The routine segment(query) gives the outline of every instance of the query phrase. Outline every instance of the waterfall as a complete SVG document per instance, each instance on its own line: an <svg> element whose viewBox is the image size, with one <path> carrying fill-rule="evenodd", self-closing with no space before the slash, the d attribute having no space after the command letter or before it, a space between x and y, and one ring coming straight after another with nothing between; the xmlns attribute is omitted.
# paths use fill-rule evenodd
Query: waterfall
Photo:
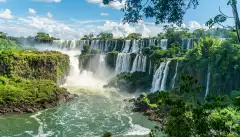
<svg viewBox="0 0 240 137"><path fill-rule="evenodd" d="M143 62L142 60L143 64L143 68L142 71L145 72L146 72L147 66L147 56L143 56Z"/></svg>
<svg viewBox="0 0 240 137"><path fill-rule="evenodd" d="M140 52L139 51L139 42L141 41L137 40L133 40L132 48L131 52L134 53Z"/></svg>
<svg viewBox="0 0 240 137"><path fill-rule="evenodd" d="M168 43L168 39L163 39L162 38L161 43L160 45L162 49L167 50Z"/></svg>
<svg viewBox="0 0 240 137"><path fill-rule="evenodd" d="M131 72L130 71L131 63L131 55L128 53L119 53L117 57L115 72L118 74L126 72L127 73Z"/></svg>
<svg viewBox="0 0 240 137"><path fill-rule="evenodd" d="M132 73L136 72L137 70L138 63L139 55L137 55L134 60L131 72Z"/></svg>
<svg viewBox="0 0 240 137"><path fill-rule="evenodd" d="M151 75L152 65L151 59L150 61L149 71L149 75Z"/></svg>
<svg viewBox="0 0 240 137"><path fill-rule="evenodd" d="M178 72L179 61L177 61L176 68L175 67L175 72L174 76L172 80L172 89L175 88L176 79Z"/></svg>
<svg viewBox="0 0 240 137"><path fill-rule="evenodd" d="M166 83L169 69L169 65L170 61L166 61L168 62L162 62L157 70L154 75L152 83L152 89L150 90L155 91L161 90L162 91L166 90Z"/></svg>
<svg viewBox="0 0 240 137"><path fill-rule="evenodd" d="M208 67L207 80L206 89L205 94L205 98L209 93L209 87L210 83L211 71L210 72L211 66L209 61Z"/></svg>
<svg viewBox="0 0 240 137"><path fill-rule="evenodd" d="M169 65L170 61L167 61L164 71L163 80L162 78L161 86L160 90L162 91L166 90L166 83L169 70Z"/></svg>
<svg viewBox="0 0 240 137"><path fill-rule="evenodd" d="M182 39L182 46L181 44L182 49L189 49L193 48L193 42L194 44L193 39Z"/></svg>
<svg viewBox="0 0 240 137"><path fill-rule="evenodd" d="M146 72L147 62L147 56L140 55L138 54L135 58L133 64L131 72L132 73L137 72L135 71L142 72Z"/></svg>
<svg viewBox="0 0 240 137"><path fill-rule="evenodd" d="M125 48L122 50L122 53L128 53L130 49L131 40L125 40L124 45L123 47Z"/></svg>
<svg viewBox="0 0 240 137"><path fill-rule="evenodd" d="M187 48L188 49L192 48L191 47L191 39L188 39Z"/></svg>

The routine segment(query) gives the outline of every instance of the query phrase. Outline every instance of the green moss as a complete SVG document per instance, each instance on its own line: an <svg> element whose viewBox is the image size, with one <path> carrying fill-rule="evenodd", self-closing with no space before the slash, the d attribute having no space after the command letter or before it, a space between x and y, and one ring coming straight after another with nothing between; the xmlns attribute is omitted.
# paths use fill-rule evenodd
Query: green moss
<svg viewBox="0 0 240 137"><path fill-rule="evenodd" d="M11 104L33 103L39 103L51 100L56 98L57 95L67 90L63 89L65 88L61 88L51 80L27 80L22 78L16 77L9 78L0 76L0 82L1 80L0 86L0 104L10 103Z"/></svg>
<svg viewBox="0 0 240 137"><path fill-rule="evenodd" d="M0 75L4 75L11 76L9 75L19 76L23 78L32 79L48 79L57 82L63 78L68 71L69 67L69 59L67 55L62 54L59 52L47 52L27 51L3 51L1 52L0 53L0 67L2 68L0 71Z"/></svg>

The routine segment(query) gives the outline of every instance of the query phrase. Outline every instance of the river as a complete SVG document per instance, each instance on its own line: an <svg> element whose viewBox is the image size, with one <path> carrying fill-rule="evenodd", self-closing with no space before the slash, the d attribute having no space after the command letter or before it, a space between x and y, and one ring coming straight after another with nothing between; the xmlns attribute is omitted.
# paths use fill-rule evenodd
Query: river
<svg viewBox="0 0 240 137"><path fill-rule="evenodd" d="M131 137L148 136L150 129L154 129L156 123L148 120L148 118L138 113L133 113L131 104L122 100L129 99L136 96L113 88L104 89L103 86L107 82L95 78L92 73L85 70L80 75L80 71L78 67L78 61L75 52L67 52L70 58L70 64L71 66L70 73L65 84L61 85L69 90L67 91L78 95L79 97L72 101L54 108L45 110L32 114L19 114L7 116L0 116L0 137L91 137L102 136L106 131L111 133L117 137L123 137L127 136Z"/></svg>

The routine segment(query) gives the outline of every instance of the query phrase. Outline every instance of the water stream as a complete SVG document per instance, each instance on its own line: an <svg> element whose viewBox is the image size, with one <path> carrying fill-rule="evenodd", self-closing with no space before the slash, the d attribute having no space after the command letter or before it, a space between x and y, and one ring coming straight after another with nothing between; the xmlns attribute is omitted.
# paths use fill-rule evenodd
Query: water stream
<svg viewBox="0 0 240 137"><path fill-rule="evenodd" d="M34 114L19 114L7 116L0 116L0 136L3 137L94 137L103 135L106 131L111 132L118 137L131 136L129 137L147 136L151 129L157 124L148 120L148 118L137 113L131 111L132 107L129 103L122 100L133 97L136 95L121 92L114 88L104 89L103 86L107 82L98 78L91 72L84 70L80 73L78 66L77 52L71 51L65 51L64 53L69 55L71 68L65 84L62 86L68 89L72 93L79 95L79 98L60 106L38 112ZM102 61L103 56L98 60Z"/></svg>

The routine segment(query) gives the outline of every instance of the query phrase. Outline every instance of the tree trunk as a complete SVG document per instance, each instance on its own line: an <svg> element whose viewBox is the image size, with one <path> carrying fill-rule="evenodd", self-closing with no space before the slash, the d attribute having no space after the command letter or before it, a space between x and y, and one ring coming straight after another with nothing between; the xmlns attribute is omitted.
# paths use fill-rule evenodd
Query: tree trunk
<svg viewBox="0 0 240 137"><path fill-rule="evenodd" d="M231 7L232 5L232 10L235 23L236 32L237 32L238 41L240 44L240 22L237 8L236 4L232 4Z"/></svg>

